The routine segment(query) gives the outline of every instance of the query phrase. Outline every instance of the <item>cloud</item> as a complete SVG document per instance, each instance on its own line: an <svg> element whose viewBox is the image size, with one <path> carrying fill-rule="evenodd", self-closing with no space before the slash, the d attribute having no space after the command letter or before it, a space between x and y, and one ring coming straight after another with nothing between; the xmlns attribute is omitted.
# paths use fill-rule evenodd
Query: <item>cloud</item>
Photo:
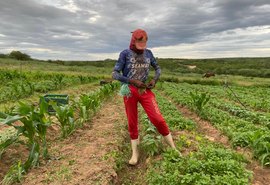
<svg viewBox="0 0 270 185"><path fill-rule="evenodd" d="M129 46L130 32L138 28L144 28L149 33L149 47L154 49L159 57L177 56L178 50L185 51L185 55L192 58L209 57L221 56L226 57L230 53L241 56L264 56L268 55L269 38L270 12L270 2L265 0L254 1L250 0L231 0L223 1L211 0L167 1L157 0L149 1L139 0L135 1L127 0L29 0L22 1L17 0L0 1L0 52L8 52L15 48L37 58L48 59L73 59L83 60L109 58L117 58L116 54ZM241 49L234 46L241 44Z"/></svg>
<svg viewBox="0 0 270 185"><path fill-rule="evenodd" d="M205 39L195 43L189 43L181 44L174 46L161 47L153 48L152 50L158 57L189 58L214 58L237 57L252 57L256 56L265 57L269 56L270 47L266 47L270 44L270 40L268 39L270 32L270 26L264 26L262 27L251 27L244 29L239 29L229 30L218 33L214 33L205 38ZM256 53L256 55L253 54Z"/></svg>

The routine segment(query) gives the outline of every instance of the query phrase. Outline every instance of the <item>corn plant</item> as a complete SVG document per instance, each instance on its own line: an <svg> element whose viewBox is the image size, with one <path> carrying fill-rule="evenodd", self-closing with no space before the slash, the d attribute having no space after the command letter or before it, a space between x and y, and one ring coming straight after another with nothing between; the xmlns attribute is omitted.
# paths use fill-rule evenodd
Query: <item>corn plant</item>
<svg viewBox="0 0 270 185"><path fill-rule="evenodd" d="M29 105L22 102L19 102L19 106L15 108L13 114L15 115L3 115L7 117L6 118L1 120L2 123L7 125L12 126L17 130L17 135L19 136L23 135L24 136L28 139L26 143L30 146L35 143L39 143L41 141L45 150L46 151L46 134L47 128L50 124L49 114L48 116L47 111L48 104L43 100L40 104L39 108L35 108L33 105ZM12 124L17 121L19 121L24 125L14 125ZM46 156L46 152L44 153Z"/></svg>
<svg viewBox="0 0 270 185"><path fill-rule="evenodd" d="M108 96L111 95L112 95L112 93L117 86L118 88L118 83L110 83L112 84L107 84L103 86L100 90L100 98L103 99Z"/></svg>
<svg viewBox="0 0 270 185"><path fill-rule="evenodd" d="M23 165L22 166L21 161L17 161L19 162L15 164L11 166L11 167L1 182L1 184L6 185L14 184L16 182L21 182L23 174L25 173L25 169Z"/></svg>
<svg viewBox="0 0 270 185"><path fill-rule="evenodd" d="M262 165L269 166L270 166L270 136L266 134L264 134L264 135L258 132L257 131L254 135L252 139L252 146L254 150L254 153L255 157L259 159Z"/></svg>
<svg viewBox="0 0 270 185"><path fill-rule="evenodd" d="M54 78L52 79L57 89L61 89L63 85L64 75L65 74L56 74L52 77Z"/></svg>
<svg viewBox="0 0 270 185"><path fill-rule="evenodd" d="M43 156L47 158L47 154L46 137L47 127L50 126L51 122L47 111L48 109L48 105L44 99L45 98L41 98L40 104L38 108L37 109L32 105L25 104L21 102L19 102L20 106L15 109L16 114L21 116L20 120L23 124L23 126L14 126L18 131L26 137L28 138L28 142L32 147L32 149L35 144L39 146L40 141L41 142L43 147ZM34 148L38 149L39 148L35 147Z"/></svg>
<svg viewBox="0 0 270 185"><path fill-rule="evenodd" d="M74 111L73 107L68 105L63 105L58 106L55 101L50 103L51 104L53 108L56 112L56 117L60 123L61 131L61 135L64 139L65 138L73 132L75 128Z"/></svg>
<svg viewBox="0 0 270 185"><path fill-rule="evenodd" d="M7 148L11 145L19 141L18 138L19 138L18 135L13 135L15 136L12 136L6 140L2 143L0 145L0 160L2 155L6 149Z"/></svg>
<svg viewBox="0 0 270 185"><path fill-rule="evenodd" d="M78 126L81 126L82 127L85 121L86 122L89 118L89 111L87 111L86 106L84 106L79 104L77 105L76 105L79 110L79 116L77 124L78 122Z"/></svg>
<svg viewBox="0 0 270 185"><path fill-rule="evenodd" d="M40 150L40 144L43 150L42 154L45 159L48 155L48 151L47 149L46 136L47 128L51 122L49 116L47 112L48 108L48 104L45 101L42 97L39 107L35 108L33 105L29 105L19 101L19 106L14 109L13 115L4 115L5 119L1 118L0 122L7 125L12 126L18 131L16 137L7 140L2 147L4 148L18 141L18 137L23 136L28 139L24 142L20 141L21 144L26 144L30 149L27 161L23 164L18 166L12 166L10 170L5 179L8 182L10 178L14 179L14 174L18 176L22 173L27 172L32 166L37 166L39 162ZM22 123L22 125L15 125L14 123L18 121Z"/></svg>
<svg viewBox="0 0 270 185"><path fill-rule="evenodd" d="M35 90L35 87L33 83L29 81L27 81L27 85L29 86L30 90L30 94L34 94Z"/></svg>
<svg viewBox="0 0 270 185"><path fill-rule="evenodd" d="M96 105L98 104L94 105L95 99L92 99L91 96L85 95L87 94L82 94L80 97L79 101L74 103L79 110L79 118L80 116L79 124L82 125L85 121L89 120L90 115L90 111L88 110L93 109L94 109L99 106Z"/></svg>
<svg viewBox="0 0 270 185"><path fill-rule="evenodd" d="M196 109L199 113L203 110L203 107L207 104L210 99L210 95L204 92L202 93L198 93L198 91L195 91L195 93L191 92L190 91L191 102L192 104Z"/></svg>
<svg viewBox="0 0 270 185"><path fill-rule="evenodd" d="M110 95L111 95L115 88L119 86L116 84L109 84L104 86L97 91L93 93L89 94L82 94L77 102L75 102L75 107L79 109L79 116L80 116L79 120L79 124L82 125L85 121L89 120L90 114L91 113L93 113L94 114L100 106L101 105L101 101Z"/></svg>
<svg viewBox="0 0 270 185"><path fill-rule="evenodd" d="M99 94L97 93L93 94L90 94L89 97L91 99L91 103L89 108L92 110L94 111L92 112L96 112L99 107L100 107L101 103L101 99Z"/></svg>
<svg viewBox="0 0 270 185"><path fill-rule="evenodd" d="M94 102L97 102L98 98L98 96L94 97L92 95L92 97L85 94L82 94L80 97L79 104L83 106L85 106L86 110L90 110L89 109L97 107L97 103Z"/></svg>
<svg viewBox="0 0 270 185"><path fill-rule="evenodd" d="M83 76L84 75L80 75L78 76L80 83L81 84L85 84L87 80L87 77Z"/></svg>
<svg viewBox="0 0 270 185"><path fill-rule="evenodd" d="M0 112L0 118L3 119L7 118L8 116L9 115L3 112Z"/></svg>

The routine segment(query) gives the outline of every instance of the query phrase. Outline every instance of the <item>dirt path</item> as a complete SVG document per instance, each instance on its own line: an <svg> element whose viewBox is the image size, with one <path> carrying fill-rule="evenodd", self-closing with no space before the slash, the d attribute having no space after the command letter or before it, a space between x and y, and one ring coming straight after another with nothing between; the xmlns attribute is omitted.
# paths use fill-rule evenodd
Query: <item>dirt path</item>
<svg viewBox="0 0 270 185"><path fill-rule="evenodd" d="M230 144L229 139L217 129L209 122L205 120L203 120L195 113L189 110L187 107L183 106L176 105L178 109L182 114L183 116L192 120L197 123L198 129L199 132L203 134L208 139L213 142L216 142L221 144L227 148L232 148ZM253 185L269 185L270 179L270 169L268 168L263 168L257 161L253 160L252 159L252 152L247 149L245 149L238 147L240 148L237 148L236 152L243 154L250 162L250 164L246 167L250 170L253 171ZM168 99L172 102L173 102L171 99L162 93L163 97L167 98Z"/></svg>
<svg viewBox="0 0 270 185"><path fill-rule="evenodd" d="M115 183L117 180L117 175L115 169L115 156L118 151L118 147L123 141L122 133L127 131L125 127L126 120L124 112L124 108L122 98L117 95L104 104L102 108L93 119L91 123L87 124L81 129L77 130L68 138L62 141L55 141L50 148L51 153L55 159L44 164L38 168L34 169L28 174L23 184L31 185L32 184L52 184L56 185L69 184L75 185L76 184L81 185L92 184L101 184L103 185Z"/></svg>
<svg viewBox="0 0 270 185"><path fill-rule="evenodd" d="M146 180L146 174L147 168L149 164L149 160L143 150L140 146L140 144L138 148L139 150L139 160L137 165L133 166L129 165L128 162L131 156L131 154L130 139L128 134L126 134L126 139L122 148L121 154L124 161L125 161L120 169L117 171L118 175L118 180L116 184L117 185L147 185ZM139 115L139 135L140 133L139 139L141 143L142 141L142 135L141 137L142 131L142 126L140 117L142 116L142 112L143 112L142 108L139 104L138 108L139 112L138 117Z"/></svg>
<svg viewBox="0 0 270 185"><path fill-rule="evenodd" d="M135 166L131 166L127 164L124 165L124 166L118 173L119 178L117 182L116 181L116 185L147 185L147 183L145 179L145 177L148 165L147 163L147 159L143 156L141 155L143 154L141 150L140 152L140 156L139 163ZM128 156L130 156L130 150L127 155ZM128 160L127 158L126 160Z"/></svg>

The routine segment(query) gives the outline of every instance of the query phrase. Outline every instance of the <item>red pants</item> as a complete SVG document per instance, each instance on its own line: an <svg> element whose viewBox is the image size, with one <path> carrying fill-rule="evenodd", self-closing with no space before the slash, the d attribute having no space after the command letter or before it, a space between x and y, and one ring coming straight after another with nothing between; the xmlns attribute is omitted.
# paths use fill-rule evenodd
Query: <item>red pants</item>
<svg viewBox="0 0 270 185"><path fill-rule="evenodd" d="M131 96L129 97L124 96L124 101L128 123L128 128L131 140L132 139L133 140L138 138L138 102L141 102L140 103L144 109L150 120L157 129L160 134L164 136L168 135L169 133L169 129L164 119L161 114L156 101L154 93L149 89L148 89L144 92L141 94L139 94L138 90L139 89L132 85L129 85L130 90L131 92Z"/></svg>

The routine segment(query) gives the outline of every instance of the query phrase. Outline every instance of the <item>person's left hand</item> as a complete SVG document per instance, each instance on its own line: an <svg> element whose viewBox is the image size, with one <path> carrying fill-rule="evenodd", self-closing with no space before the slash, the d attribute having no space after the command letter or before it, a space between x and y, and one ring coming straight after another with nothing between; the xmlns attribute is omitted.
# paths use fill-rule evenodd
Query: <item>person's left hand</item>
<svg viewBox="0 0 270 185"><path fill-rule="evenodd" d="M154 79L152 80L148 83L147 83L146 87L149 89L151 89L155 87L156 81Z"/></svg>

